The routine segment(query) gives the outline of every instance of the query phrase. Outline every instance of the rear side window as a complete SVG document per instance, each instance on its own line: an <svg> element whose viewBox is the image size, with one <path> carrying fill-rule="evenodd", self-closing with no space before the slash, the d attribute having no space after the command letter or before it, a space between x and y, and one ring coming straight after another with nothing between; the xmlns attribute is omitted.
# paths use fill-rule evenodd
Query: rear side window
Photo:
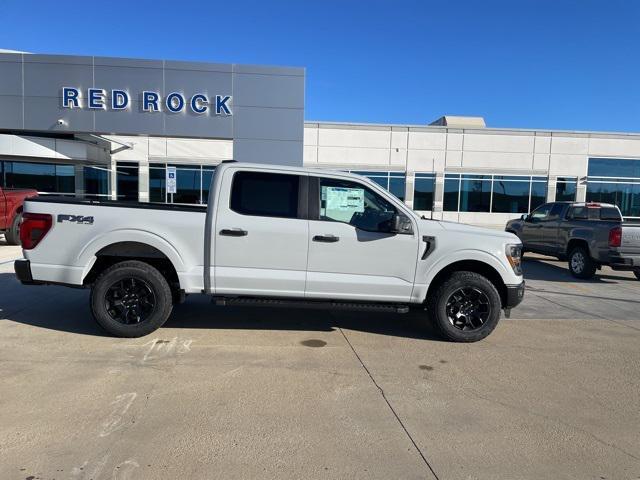
<svg viewBox="0 0 640 480"><path fill-rule="evenodd" d="M583 206L579 206L581 207L574 207L572 208L570 213L569 218L580 220L581 219L587 219L587 208Z"/></svg>
<svg viewBox="0 0 640 480"><path fill-rule="evenodd" d="M599 210L601 210L600 214L600 218L603 220L609 220L622 221L622 218L620 213L618 209L610 207L603 207Z"/></svg>
<svg viewBox="0 0 640 480"><path fill-rule="evenodd" d="M291 218L297 218L298 209L299 175L278 174L259 172L236 172L233 178L230 207L234 211L244 215Z"/></svg>

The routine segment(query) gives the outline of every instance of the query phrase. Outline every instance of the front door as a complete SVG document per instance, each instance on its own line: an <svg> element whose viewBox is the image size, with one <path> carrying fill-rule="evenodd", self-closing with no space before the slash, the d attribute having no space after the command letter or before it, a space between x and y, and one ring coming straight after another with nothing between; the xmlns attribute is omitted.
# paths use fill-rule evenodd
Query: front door
<svg viewBox="0 0 640 480"><path fill-rule="evenodd" d="M540 252L544 251L543 240L543 224L546 220L550 211L552 204L544 204L539 207L529 214L526 220L523 224L522 235L522 239L525 250Z"/></svg>
<svg viewBox="0 0 640 480"><path fill-rule="evenodd" d="M218 205L214 233L214 294L235 294L255 296L304 297L308 245L308 223L306 219L307 197L300 192L306 192L306 175L234 169L227 169L221 183L220 198L229 199L229 205Z"/></svg>
<svg viewBox="0 0 640 480"><path fill-rule="evenodd" d="M408 302L413 288L419 243L417 227L412 220L412 234L389 234L389 224L394 214L401 213L394 205L365 184L354 181L320 177L309 177L310 188L309 223L309 251L306 290L306 297L371 301Z"/></svg>

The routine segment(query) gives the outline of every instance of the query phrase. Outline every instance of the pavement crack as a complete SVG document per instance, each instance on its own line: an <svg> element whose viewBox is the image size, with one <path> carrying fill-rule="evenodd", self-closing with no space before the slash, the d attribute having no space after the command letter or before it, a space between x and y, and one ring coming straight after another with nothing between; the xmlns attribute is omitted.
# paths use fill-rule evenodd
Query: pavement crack
<svg viewBox="0 0 640 480"><path fill-rule="evenodd" d="M406 435L418 453L424 463L436 480L440 479L429 462L400 418L388 399L384 391L375 379L357 352L341 327L337 327L362 367L374 385L379 391L383 399Z"/></svg>

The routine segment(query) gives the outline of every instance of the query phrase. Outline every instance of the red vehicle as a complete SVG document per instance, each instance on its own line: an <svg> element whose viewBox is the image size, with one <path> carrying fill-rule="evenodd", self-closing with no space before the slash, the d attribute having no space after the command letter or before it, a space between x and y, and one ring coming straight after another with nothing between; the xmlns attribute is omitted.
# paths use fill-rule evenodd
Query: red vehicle
<svg viewBox="0 0 640 480"><path fill-rule="evenodd" d="M9 245L20 245L19 233L20 221L21 221L24 199L37 196L37 191L32 189L4 189L0 188L0 232L4 233L6 241Z"/></svg>

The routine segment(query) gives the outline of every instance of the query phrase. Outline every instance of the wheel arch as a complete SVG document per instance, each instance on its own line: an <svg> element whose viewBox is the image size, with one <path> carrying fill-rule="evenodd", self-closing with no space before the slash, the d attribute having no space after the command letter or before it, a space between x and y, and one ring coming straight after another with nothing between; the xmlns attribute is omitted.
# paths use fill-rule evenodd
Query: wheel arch
<svg viewBox="0 0 640 480"><path fill-rule="evenodd" d="M94 254L93 259L88 265L86 271L83 276L83 285L91 285L99 275L105 270L116 263L127 260L137 260L142 261L158 269L167 280L173 289L180 289L180 283L176 267L170 258L161 250L155 246L147 243L126 240L111 243L101 248Z"/></svg>
<svg viewBox="0 0 640 480"><path fill-rule="evenodd" d="M429 283L426 295L425 300L429 298L437 289L452 273L460 271L468 271L480 274L488 279L496 288L499 294L502 304L505 305L507 300L507 288L503 277L495 267L486 261L471 259L463 259L461 260L453 261L437 271Z"/></svg>
<svg viewBox="0 0 640 480"><path fill-rule="evenodd" d="M569 255L573 249L579 246L584 247L587 251L587 253L591 256L589 243L586 239L582 238L575 238L575 237L570 239L567 243L567 247L565 253L567 255Z"/></svg>

